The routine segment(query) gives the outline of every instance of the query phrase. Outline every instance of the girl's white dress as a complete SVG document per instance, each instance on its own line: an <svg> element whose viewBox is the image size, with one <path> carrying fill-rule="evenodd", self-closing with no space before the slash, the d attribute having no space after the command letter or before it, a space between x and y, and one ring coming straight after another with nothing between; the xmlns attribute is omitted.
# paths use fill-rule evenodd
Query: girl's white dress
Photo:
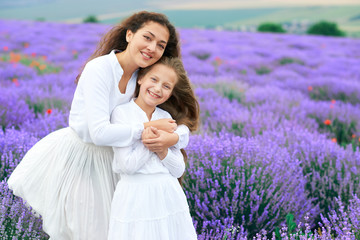
<svg viewBox="0 0 360 240"><path fill-rule="evenodd" d="M86 65L80 79L74 95L69 118L69 127L52 132L33 146L27 153L11 175L8 181L9 188L13 190L14 194L23 198L43 219L43 229L55 240L96 240L107 239L111 202L114 190L120 176L113 173L111 164L113 160L113 146L120 147L128 146L140 139L143 128L143 124L110 124L110 118L111 112L117 105L129 102L133 95L136 84L137 72L135 72L129 81L125 93L121 94L118 87L123 71L118 61L114 50L110 54L96 58ZM180 137L178 145L186 146L188 139L188 129L184 126L179 126L177 132Z"/></svg>
<svg viewBox="0 0 360 240"><path fill-rule="evenodd" d="M127 147L114 147L114 155L113 170L121 175L121 181L118 182L114 195L111 207L111 213L108 240L116 240L187 240L197 239L196 233L192 222L186 197L177 179L184 173L185 167L184 160L179 148L175 147L170 148L166 157L162 160L154 153L150 151L142 144L141 140L137 140L135 143ZM143 123L148 121L146 114L134 101L119 106L114 109L111 119L112 122L124 124L135 123ZM152 120L171 117L169 113L157 107L152 116Z"/></svg>

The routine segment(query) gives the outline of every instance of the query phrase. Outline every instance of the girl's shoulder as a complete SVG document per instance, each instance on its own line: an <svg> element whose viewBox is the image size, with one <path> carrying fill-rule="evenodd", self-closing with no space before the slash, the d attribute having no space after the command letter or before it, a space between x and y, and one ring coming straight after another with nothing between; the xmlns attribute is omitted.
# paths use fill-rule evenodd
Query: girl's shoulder
<svg viewBox="0 0 360 240"><path fill-rule="evenodd" d="M159 119L166 118L172 118L172 116L166 111L158 107L156 107L157 118Z"/></svg>

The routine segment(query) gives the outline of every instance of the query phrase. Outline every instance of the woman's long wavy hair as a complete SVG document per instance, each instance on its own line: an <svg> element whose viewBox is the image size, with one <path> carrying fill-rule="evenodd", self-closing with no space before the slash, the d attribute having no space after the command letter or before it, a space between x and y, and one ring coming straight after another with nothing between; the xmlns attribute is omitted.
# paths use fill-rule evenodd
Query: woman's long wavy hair
<svg viewBox="0 0 360 240"><path fill-rule="evenodd" d="M169 38L166 47L164 51L163 56L172 57L180 57L180 47L179 36L175 28L169 21L166 15L159 13L143 11L134 14L124 20L119 24L115 26L104 35L99 42L96 49L87 61L86 63L95 58L104 55L108 54L114 49L122 51L126 49L128 44L126 40L126 33L128 29L133 33L135 33L147 23L150 22L154 22L159 24L167 28L169 32ZM76 83L78 82L85 65L84 65L76 78Z"/></svg>
<svg viewBox="0 0 360 240"><path fill-rule="evenodd" d="M159 61L151 66L139 70L138 75L138 80L143 78L156 64L162 64L174 70L176 74L177 78L177 82L174 87L171 95L167 101L158 106L160 108L170 113L172 117L178 125L183 124L187 126L191 132L195 131L198 127L199 123L199 104L196 98L192 87L189 79L180 58L176 58L168 57L163 56ZM139 94L140 86L137 82L137 84L134 95L136 98ZM185 165L187 162L187 155L184 149L180 149L184 157ZM178 179L181 185L184 176Z"/></svg>

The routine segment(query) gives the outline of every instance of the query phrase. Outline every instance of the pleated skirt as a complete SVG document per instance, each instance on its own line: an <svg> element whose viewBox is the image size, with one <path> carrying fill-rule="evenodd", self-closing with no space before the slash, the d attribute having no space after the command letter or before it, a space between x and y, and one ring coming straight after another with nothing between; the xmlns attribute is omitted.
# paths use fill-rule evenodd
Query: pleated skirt
<svg viewBox="0 0 360 240"><path fill-rule="evenodd" d="M29 150L11 175L8 181L9 188L13 190L14 194L22 198L36 213L41 215L43 220L43 228L52 240L92 240L107 239L111 202L119 176L112 171L113 151L111 147L105 147L97 146L91 143L84 143L72 129L68 127L52 132L37 143Z"/></svg>
<svg viewBox="0 0 360 240"><path fill-rule="evenodd" d="M113 197L108 240L190 240L197 239L197 237L190 214L186 197L177 179L169 174L137 174L133 175L121 175L121 179L118 183Z"/></svg>

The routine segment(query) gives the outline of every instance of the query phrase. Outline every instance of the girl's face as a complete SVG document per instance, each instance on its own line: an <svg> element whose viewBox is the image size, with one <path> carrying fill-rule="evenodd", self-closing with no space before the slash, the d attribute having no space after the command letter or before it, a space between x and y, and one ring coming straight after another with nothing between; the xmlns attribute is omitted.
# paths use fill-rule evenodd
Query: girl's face
<svg viewBox="0 0 360 240"><path fill-rule="evenodd" d="M132 61L139 67L144 68L149 66L155 63L161 58L163 54L169 38L169 33L168 29L164 26L158 23L150 21L150 22L145 23L143 27L139 29L134 33L129 30L127 31L126 38L128 45L126 49L130 54Z"/></svg>
<svg viewBox="0 0 360 240"><path fill-rule="evenodd" d="M162 64L155 64L152 68L148 73L138 80L140 87L138 98L136 100L137 104L144 109L144 108L149 109L154 109L156 106L161 104L168 100L171 95L174 88L177 82L177 76L174 70Z"/></svg>

